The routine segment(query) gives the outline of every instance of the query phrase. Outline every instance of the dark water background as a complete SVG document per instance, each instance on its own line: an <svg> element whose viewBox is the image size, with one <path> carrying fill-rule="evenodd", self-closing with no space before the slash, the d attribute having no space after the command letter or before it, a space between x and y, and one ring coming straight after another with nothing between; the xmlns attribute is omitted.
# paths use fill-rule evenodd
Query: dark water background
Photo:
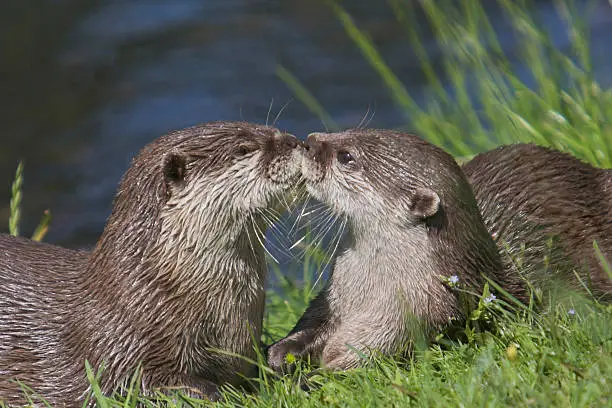
<svg viewBox="0 0 612 408"><path fill-rule="evenodd" d="M271 118L291 99L292 93L275 74L277 64L283 64L320 100L340 126L356 126L370 108L376 108L370 127L410 127L392 103L383 84L345 34L329 7L317 0L219 0L187 1L1 0L0 13L0 231L6 231L11 182L19 159L25 160L22 234L30 235L45 208L52 209L53 219L46 241L72 247L92 246L102 231L119 179L140 147L169 130L213 120L242 120L265 122L272 102ZM405 32L384 1L353 1L343 3L360 26L368 31L388 63L412 93L422 95L426 85L418 63L409 46ZM595 74L604 87L612 85L612 76L612 8L607 0L594 1L596 11L589 18ZM320 121L296 100L283 110L276 125L300 136L322 129ZM552 1L537 1L535 11L560 49L569 45L563 23L559 20ZM501 11L487 0L490 17L509 56L515 54L518 46ZM435 62L442 59L425 27L420 27Z"/></svg>

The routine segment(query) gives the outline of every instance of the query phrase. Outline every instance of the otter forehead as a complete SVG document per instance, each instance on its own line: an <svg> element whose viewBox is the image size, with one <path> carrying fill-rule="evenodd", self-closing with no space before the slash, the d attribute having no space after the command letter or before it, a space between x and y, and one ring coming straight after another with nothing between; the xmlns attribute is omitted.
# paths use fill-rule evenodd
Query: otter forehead
<svg viewBox="0 0 612 408"><path fill-rule="evenodd" d="M283 134L279 129L272 127L244 122L211 122L175 131L168 134L156 140L151 144L161 146L165 149L172 147L195 154L199 152L204 153L213 150L229 150L239 144L244 143L254 143L258 147L263 147L271 143L276 139L281 138Z"/></svg>
<svg viewBox="0 0 612 408"><path fill-rule="evenodd" d="M131 161L135 171L141 168L149 170L162 165L166 156L170 153L182 154L188 159L198 160L200 166L209 169L221 168L230 164L241 154L245 155L258 151L264 164L271 160L279 154L295 147L298 142L296 138L273 127L243 122L212 122L170 132L156 139L143 148L139 154Z"/></svg>

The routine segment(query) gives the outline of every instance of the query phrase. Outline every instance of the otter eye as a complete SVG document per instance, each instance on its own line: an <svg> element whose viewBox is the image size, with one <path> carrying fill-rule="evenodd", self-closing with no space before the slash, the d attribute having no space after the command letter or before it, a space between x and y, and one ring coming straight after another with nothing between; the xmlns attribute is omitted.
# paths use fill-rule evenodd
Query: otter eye
<svg viewBox="0 0 612 408"><path fill-rule="evenodd" d="M234 152L235 156L239 157L244 156L257 150L257 146L250 144L241 144L236 148Z"/></svg>
<svg viewBox="0 0 612 408"><path fill-rule="evenodd" d="M337 159L339 163L344 164L349 164L354 162L355 161L352 155L347 151L341 150L343 151L338 151L337 155Z"/></svg>

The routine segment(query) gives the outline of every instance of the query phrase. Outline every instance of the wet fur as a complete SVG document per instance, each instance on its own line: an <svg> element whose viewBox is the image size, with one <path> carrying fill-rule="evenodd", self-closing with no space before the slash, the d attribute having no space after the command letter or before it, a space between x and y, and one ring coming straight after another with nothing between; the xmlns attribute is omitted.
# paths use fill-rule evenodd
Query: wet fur
<svg viewBox="0 0 612 408"><path fill-rule="evenodd" d="M549 255L557 274L577 285L566 264L581 265L584 260L596 271L584 281L591 282L597 296L609 296L610 282L592 255L592 239L597 239L602 250L610 260L612 177L610 171L596 169L567 155L531 146L512 146L483 154L464 167L469 180L450 155L413 135L383 130L352 130L334 134L315 134L309 137L310 150L304 159L302 169L310 194L328 205L337 215L348 219L349 233L335 261L330 279L289 334L268 349L268 362L277 372L287 369L284 359L287 353L318 360L329 369L345 369L359 365L362 359L347 344L367 354L372 348L389 355L406 351L419 334L427 338L453 321L461 322L464 317L457 294L439 278L457 275L461 284L480 291L484 275L494 280L520 300L529 302L529 292L523 276L542 282L550 277L536 276L545 255ZM509 260L519 252L521 241L531 248L524 260L529 267L521 275ZM560 234L565 258L558 244L549 252L545 242L552 231ZM347 151L356 159L352 165L341 165L336 157L339 151ZM423 210L435 202L428 190L439 197L439 207L433 215Z"/></svg>
<svg viewBox="0 0 612 408"><path fill-rule="evenodd" d="M254 236L264 224L258 212L270 205L288 188L298 170L294 156L296 139L273 128L244 123L217 122L177 131L157 139L142 150L122 179L105 229L92 252L71 250L0 234L0 399L15 404L23 402L23 395L12 379L23 381L53 405L78 406L88 391L83 362L87 359L94 368L105 366L100 384L107 393L126 382L140 363L142 370L142 390L149 392L158 387L189 387L195 396L216 398L216 384L239 383L241 375L249 375L251 367L242 359L216 353L210 349L221 349L249 357L254 355L252 340L260 337L264 303L264 282L266 270L263 250Z"/></svg>
<svg viewBox="0 0 612 408"><path fill-rule="evenodd" d="M584 285L597 298L604 301L612 301L612 287L611 282L593 248L593 241L597 241L599 248L608 258L608 263L612 262L612 170L596 168L568 154L532 144L518 144L501 147L479 155L463 166L463 170L471 183L480 209L488 229L498 244L508 273L522 274L536 286L541 288L551 281L564 283L574 289L584 289ZM575 273L579 274L582 282L575 278Z"/></svg>

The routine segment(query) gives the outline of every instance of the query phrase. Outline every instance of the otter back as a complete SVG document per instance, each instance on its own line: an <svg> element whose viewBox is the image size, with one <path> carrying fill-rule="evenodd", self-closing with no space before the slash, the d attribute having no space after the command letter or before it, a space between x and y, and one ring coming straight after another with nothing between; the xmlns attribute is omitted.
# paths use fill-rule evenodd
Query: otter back
<svg viewBox="0 0 612 408"><path fill-rule="evenodd" d="M17 380L29 384L44 384L43 389L35 390L45 394L52 402L54 396L77 399L78 394L63 396L61 391L78 388L70 385L82 377L70 364L66 365L68 355L74 357L72 352L63 346L67 342L62 338L70 331L70 327L65 327L71 320L70 315L80 312L73 305L75 278L85 267L88 257L88 252L71 250L43 243L39 243L23 238L0 234L0 318L0 399L8 402L21 400L23 393L18 384L8 380Z"/></svg>
<svg viewBox="0 0 612 408"><path fill-rule="evenodd" d="M577 289L582 286L574 276L574 268L581 273L583 281L597 297L610 300L610 280L593 248L593 241L596 241L608 262L612 261L612 174L610 170L596 168L577 159L569 154L530 144L519 144L501 147L479 155L462 167L471 183L486 226L499 247L507 269L520 273L536 284L541 284L555 277Z"/></svg>

